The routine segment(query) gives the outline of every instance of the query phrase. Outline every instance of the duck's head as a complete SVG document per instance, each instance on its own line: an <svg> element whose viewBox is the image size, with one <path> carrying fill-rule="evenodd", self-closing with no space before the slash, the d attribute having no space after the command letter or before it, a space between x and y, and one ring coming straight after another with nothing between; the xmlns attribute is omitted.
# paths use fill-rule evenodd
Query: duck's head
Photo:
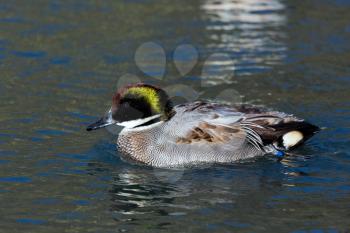
<svg viewBox="0 0 350 233"><path fill-rule="evenodd" d="M114 96L113 95L112 105L108 112L100 119L96 122L88 126L87 129L89 131L105 127L114 124L122 126L126 128L133 128L153 123L159 121L168 119L172 113L172 104L166 92L160 88L146 84L140 83L126 86L118 90Z"/></svg>

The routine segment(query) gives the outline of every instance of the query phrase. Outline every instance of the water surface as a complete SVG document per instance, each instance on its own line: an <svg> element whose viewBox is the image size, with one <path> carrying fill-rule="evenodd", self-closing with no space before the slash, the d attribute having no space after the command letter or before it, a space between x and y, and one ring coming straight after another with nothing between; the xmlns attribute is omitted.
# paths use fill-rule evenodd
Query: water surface
<svg viewBox="0 0 350 233"><path fill-rule="evenodd" d="M0 232L216 232L344 232L350 229L350 156L349 152L350 80L350 4L346 1L281 1L227 0L211 1L73 1L37 0L32 2L14 1L0 1L0 122ZM119 159L114 143L116 137L103 130L90 133L85 132L86 125L98 118L109 107L111 95L124 74L136 75L143 80L159 83L165 87L184 82L203 97L215 96L230 88L241 101L264 105L295 114L321 126L324 130L295 152L298 156L294 156L279 162L270 157L239 164L171 171L155 169L129 164ZM139 46L148 41L155 42L164 48L167 62L163 80L145 75L135 63L134 54ZM191 72L181 78L172 61L175 47L182 44L192 44L199 53L199 61ZM232 59L234 65L214 60L225 75L209 77L202 73L206 59L214 53L225 53Z"/></svg>

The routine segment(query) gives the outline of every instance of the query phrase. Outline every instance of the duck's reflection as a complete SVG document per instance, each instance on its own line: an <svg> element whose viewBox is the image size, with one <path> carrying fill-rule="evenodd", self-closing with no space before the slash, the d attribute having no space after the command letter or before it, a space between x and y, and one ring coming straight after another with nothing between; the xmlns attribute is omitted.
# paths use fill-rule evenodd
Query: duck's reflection
<svg viewBox="0 0 350 233"><path fill-rule="evenodd" d="M273 158L263 158L248 162L237 163L229 165L214 165L206 167L198 167L184 170L160 169L128 164L116 159L115 163L111 163L108 155L103 161L90 161L89 166L89 174L100 178L99 183L105 184L104 188L108 187L108 192L106 196L106 203L113 219L122 227L131 228L146 222L152 222L152 227L161 228L167 224L175 225L174 217L187 224L192 224L190 219L203 218L210 221L214 216L223 221L228 216L234 216L239 224L250 224L246 219L254 218L258 219L261 213L252 214L250 209L260 206L267 211L274 206L283 205L284 201L304 193L291 192L292 188L308 184L307 170L307 160L292 156L278 162Z"/></svg>
<svg viewBox="0 0 350 233"><path fill-rule="evenodd" d="M281 187L293 185L298 177L306 176L308 172L309 157L300 155L301 154L308 154L304 151L295 151L293 155L288 156L278 163L273 157L262 158L235 164L227 165L210 165L184 169L160 169L130 164L123 162L115 157L115 151L111 149L108 153L100 154L98 159L94 159L89 162L89 174L100 178L99 184L104 184L108 187L110 204L110 208L116 215L135 215L149 213L157 213L160 215L171 215L181 213L185 214L190 211L194 211L203 204L208 203L238 203L237 197L245 195L247 190L260 190L260 187L269 186L271 179L274 185Z"/></svg>
<svg viewBox="0 0 350 233"><path fill-rule="evenodd" d="M291 201L300 199L304 197L303 188L310 186L310 179L303 168L307 167L307 161L302 160L298 157L289 157L278 163L274 157L269 158L262 158L251 161L226 165L214 165L206 167L196 167L183 170L159 169L129 164L118 160L113 163L106 159L102 161L90 161L89 166L89 174L98 177L99 182L105 184L102 191L106 194L102 200L98 200L109 213L118 228L138 232L142 232L145 228L173 232L183 226L194 226L193 222L202 222L206 223L217 222L220 226L225 228L227 222L233 230L258 224L265 224L261 220L261 216L271 216L271 220L275 218L276 211L282 208L288 211L297 209L290 205ZM107 186L108 192L104 192ZM286 218L290 212L286 212Z"/></svg>
<svg viewBox="0 0 350 233"><path fill-rule="evenodd" d="M284 187L292 185L297 177L306 174L299 173L297 168L293 167L289 167L285 164L265 161L267 167L252 163L230 166L217 167L186 171L186 172L174 170L159 170L151 168L141 168L131 167L121 169L113 175L113 181L109 189L111 200L111 210L115 219L121 221L142 215L149 214L153 216L186 215L193 212L210 203L210 205L240 205L244 196L257 196L256 199L264 199L269 198L277 192L283 191ZM266 189L264 195L260 195L260 189ZM246 179L240 178L243 173Z"/></svg>
<svg viewBox="0 0 350 233"><path fill-rule="evenodd" d="M114 175L112 184L109 192L110 192L112 202L111 209L113 212L115 218L119 220L123 219L127 215L138 215L150 213L157 214L162 216L167 215L172 215L171 211L178 212L176 209L184 206L178 206L174 201L177 198L187 197L189 188L188 183L175 180L171 180L179 174L177 170L160 171L153 169L139 168L141 169L130 168L132 169L124 169L117 174ZM166 176L170 179L164 179L160 178L159 174L163 175L162 172L167 172Z"/></svg>

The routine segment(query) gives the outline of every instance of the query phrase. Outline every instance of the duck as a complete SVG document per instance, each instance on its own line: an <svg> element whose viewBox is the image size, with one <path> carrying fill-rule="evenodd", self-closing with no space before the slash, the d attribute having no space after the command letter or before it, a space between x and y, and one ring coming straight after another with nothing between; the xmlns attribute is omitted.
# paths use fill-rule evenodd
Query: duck
<svg viewBox="0 0 350 233"><path fill-rule="evenodd" d="M242 103L226 104L204 100L174 105L172 100L164 90L156 86L144 83L128 84L121 88L113 95L111 107L102 118L87 126L87 132L115 125L122 127L117 139L117 149L122 158L128 161L159 168L195 166L202 164L227 164L267 155L274 155L280 159L297 147L301 145L319 131L319 127L291 114L272 110L266 107Z"/></svg>

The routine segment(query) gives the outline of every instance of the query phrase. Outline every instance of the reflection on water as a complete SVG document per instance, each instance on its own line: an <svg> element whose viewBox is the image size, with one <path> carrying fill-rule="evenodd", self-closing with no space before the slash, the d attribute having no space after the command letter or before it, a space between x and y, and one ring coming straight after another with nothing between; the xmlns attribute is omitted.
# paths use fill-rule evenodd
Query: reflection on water
<svg viewBox="0 0 350 233"><path fill-rule="evenodd" d="M188 225L188 229L196 231L202 229L192 222L204 221L217 231L224 230L236 230L248 228L258 230L262 227L271 227L271 222L277 217L281 225L290 222L292 217L298 219L294 221L294 227L302 227L305 218L312 210L312 204L320 191L326 192L317 198L329 198L328 193L335 189L341 190L346 184L345 180L334 178L323 179L321 170L309 167L314 161L305 158L291 157L279 164L274 161L259 161L263 164L248 163L238 164L231 166L222 166L207 168L202 168L185 171L180 179L174 182L166 182L157 178L156 170L148 168L138 168L134 169L126 168L113 173L113 181L110 186L109 191L111 198L111 209L114 220L122 224L123 229L133 229L137 231L144 229L140 222L148 222L150 228L174 230L178 226ZM346 195L347 191L339 191L336 198ZM328 203L326 208L333 208L338 205L334 203ZM346 208L338 206L337 212L341 214ZM292 201L294 205L285 205L286 200ZM336 182L340 185L336 188L330 184ZM258 212L250 210L258 208ZM278 211L278 217L273 215ZM314 183L310 184L311 179ZM235 219L230 218L234 215Z"/></svg>
<svg viewBox="0 0 350 233"><path fill-rule="evenodd" d="M209 48L215 50L221 48L230 53L235 59L238 73L248 75L263 70L271 68L273 65L280 64L285 57L286 47L282 39L286 37L285 31L283 29L287 23L284 4L278 0L265 0L261 1L251 0L208 0L203 3L201 7L206 13L205 17L209 17L210 22L206 28L209 31L212 42L208 44ZM229 67L223 66L224 69Z"/></svg>
<svg viewBox="0 0 350 233"><path fill-rule="evenodd" d="M285 6L278 0L269 1L265 0L260 1L250 0L243 1L239 0L225 0L217 1L207 0L201 7L206 10L208 14L213 15L215 20L223 23L227 23L232 25L222 25L220 28L219 25L216 29L221 29L230 30L235 28L234 22L242 22L238 25L236 27L243 30L246 29L261 29L265 27L274 26L278 26L284 24L286 19L284 15L280 14L280 11L284 10ZM210 29L215 29L215 26L208 28ZM224 27L226 26L232 26L230 27Z"/></svg>
<svg viewBox="0 0 350 233"><path fill-rule="evenodd" d="M349 91L350 9L345 1L279 1L275 0L197 1L114 1L76 1L36 0L29 3L22 1L0 2L0 123L0 232L228 232L346 232L349 228L350 161L349 148L350 131L348 125L350 111ZM150 76L142 73L134 59L135 52L140 45L150 40L163 47L166 63L163 80L172 95L184 90L193 100L203 93L226 100L256 102L301 116L326 129L289 157L279 162L272 158L263 158L239 164L171 171L154 169L126 163L119 158L115 146L115 136L103 130L88 135L84 128L109 107L111 95L117 86L128 80L151 80ZM183 55L183 44L192 44L199 52L199 64L194 64L198 56L192 51ZM176 77L185 76L181 83Z"/></svg>
<svg viewBox="0 0 350 233"><path fill-rule="evenodd" d="M186 190L177 190L178 187L174 185L161 182L150 172L133 174L134 171L130 170L125 170L122 174L118 174L114 179L110 192L112 196L113 205L111 209L117 213L125 215L140 214L145 214L154 212L156 206L161 206L165 209L162 211L157 210L158 214L165 215L172 214L167 212L166 207L172 205L175 198L186 196Z"/></svg>

